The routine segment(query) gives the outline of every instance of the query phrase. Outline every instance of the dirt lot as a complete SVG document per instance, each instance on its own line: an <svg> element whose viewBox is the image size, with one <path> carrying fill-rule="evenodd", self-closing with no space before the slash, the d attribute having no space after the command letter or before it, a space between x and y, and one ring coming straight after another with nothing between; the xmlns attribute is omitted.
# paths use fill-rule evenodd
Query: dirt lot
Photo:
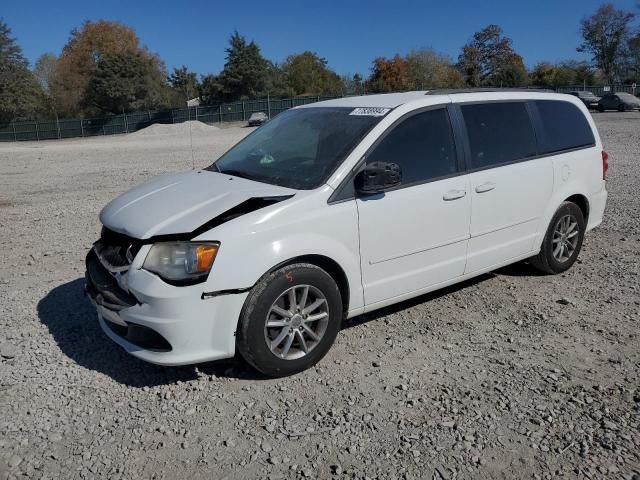
<svg viewBox="0 0 640 480"><path fill-rule="evenodd" d="M240 128L193 132L193 159L188 135L142 135L34 143L0 144L0 478L400 478L640 478L640 114L636 113L595 114L611 163L608 186L610 198L603 226L588 234L578 263L564 276L541 276L522 263L460 285L346 322L334 348L316 368L291 378L263 379L237 360L176 368L161 368L133 359L105 337L83 292L84 256L99 233L98 212L116 195L156 174L206 165L251 130Z"/></svg>

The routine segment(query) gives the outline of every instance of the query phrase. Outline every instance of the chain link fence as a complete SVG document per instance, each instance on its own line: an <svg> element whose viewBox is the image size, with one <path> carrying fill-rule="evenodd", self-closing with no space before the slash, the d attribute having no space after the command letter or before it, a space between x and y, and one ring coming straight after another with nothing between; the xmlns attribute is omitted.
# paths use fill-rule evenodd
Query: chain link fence
<svg viewBox="0 0 640 480"><path fill-rule="evenodd" d="M271 118L288 109L297 106L335 98L334 96L309 96L289 98L267 98L228 103L215 106L203 106L175 109L140 111L118 115L95 118L16 122L0 125L0 141L32 141L131 133L156 123L169 124L195 120L206 123L239 122L247 121L251 114L257 112L264 112ZM556 91L560 93L581 90L588 90L599 96L609 91L624 92L636 94L636 84L620 86L588 86L578 85L557 87Z"/></svg>
<svg viewBox="0 0 640 480"><path fill-rule="evenodd" d="M640 94L640 88L637 88L636 84L631 85L618 85L614 86L604 85L595 86L583 85L573 85L558 87L554 90L559 93L566 93L574 91L582 91L584 90L592 92L595 96L602 96L607 93L620 92L629 93L633 95Z"/></svg>
<svg viewBox="0 0 640 480"><path fill-rule="evenodd" d="M227 103L216 106L203 106L175 109L140 111L118 115L93 118L17 122L0 125L0 141L32 141L131 133L156 123L169 124L195 120L206 123L239 122L247 121L253 112L264 112L271 118L288 109L297 106L335 98L331 96L311 96L313 97L277 98L268 98Z"/></svg>

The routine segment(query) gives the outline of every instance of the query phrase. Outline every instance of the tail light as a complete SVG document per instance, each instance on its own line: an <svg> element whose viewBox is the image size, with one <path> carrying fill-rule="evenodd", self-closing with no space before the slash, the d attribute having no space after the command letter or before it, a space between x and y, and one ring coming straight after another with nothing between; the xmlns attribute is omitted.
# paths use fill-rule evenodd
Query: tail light
<svg viewBox="0 0 640 480"><path fill-rule="evenodd" d="M602 153L602 179L606 181L606 176L609 166L608 162L609 156L607 152L603 150Z"/></svg>

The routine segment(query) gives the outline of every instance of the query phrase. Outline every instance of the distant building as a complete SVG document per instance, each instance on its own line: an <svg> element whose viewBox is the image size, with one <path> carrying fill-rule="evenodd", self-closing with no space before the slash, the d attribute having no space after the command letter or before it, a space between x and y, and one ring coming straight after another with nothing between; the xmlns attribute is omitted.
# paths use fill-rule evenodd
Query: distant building
<svg viewBox="0 0 640 480"><path fill-rule="evenodd" d="M200 101L201 102L199 97L198 97L191 99L187 100L187 107L196 107L200 105Z"/></svg>

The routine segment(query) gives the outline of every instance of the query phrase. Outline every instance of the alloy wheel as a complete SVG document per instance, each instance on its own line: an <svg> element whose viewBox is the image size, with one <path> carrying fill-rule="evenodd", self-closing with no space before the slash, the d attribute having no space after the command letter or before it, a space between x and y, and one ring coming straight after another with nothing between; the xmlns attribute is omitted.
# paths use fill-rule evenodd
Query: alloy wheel
<svg viewBox="0 0 640 480"><path fill-rule="evenodd" d="M573 215L569 214L561 217L557 222L553 232L552 241L552 252L555 259L562 263L567 261L571 258L577 247L579 237L578 235L579 231L577 219Z"/></svg>
<svg viewBox="0 0 640 480"><path fill-rule="evenodd" d="M293 360L303 357L313 350L320 342L327 328L329 320L329 308L325 295L318 289L310 285L296 285L282 293L271 306L267 314L264 332L266 341L272 353L278 357L287 360Z"/></svg>

